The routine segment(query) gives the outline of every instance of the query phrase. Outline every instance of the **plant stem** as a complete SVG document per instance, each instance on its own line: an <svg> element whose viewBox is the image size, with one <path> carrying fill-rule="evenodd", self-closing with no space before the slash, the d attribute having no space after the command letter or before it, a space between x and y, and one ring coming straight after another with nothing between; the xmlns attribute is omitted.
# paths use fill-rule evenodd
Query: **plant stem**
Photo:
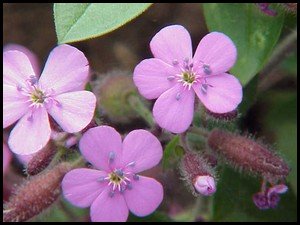
<svg viewBox="0 0 300 225"><path fill-rule="evenodd" d="M150 127L154 127L155 125L154 121L153 120L151 111L148 109L138 96L131 94L133 95L128 96L128 102L135 111L145 120Z"/></svg>
<svg viewBox="0 0 300 225"><path fill-rule="evenodd" d="M261 72L260 75L261 79L258 85L258 91L262 92L263 91L264 91L270 87L275 83L282 79L282 76L273 78L273 71L278 68L282 61L288 57L296 48L297 44L297 28L294 28L291 33L286 36L278 45L276 49L274 51L269 61L269 62Z"/></svg>
<svg viewBox="0 0 300 225"><path fill-rule="evenodd" d="M209 133L206 129L202 128L195 127L191 127L186 131L188 132L202 136L206 138L208 137Z"/></svg>

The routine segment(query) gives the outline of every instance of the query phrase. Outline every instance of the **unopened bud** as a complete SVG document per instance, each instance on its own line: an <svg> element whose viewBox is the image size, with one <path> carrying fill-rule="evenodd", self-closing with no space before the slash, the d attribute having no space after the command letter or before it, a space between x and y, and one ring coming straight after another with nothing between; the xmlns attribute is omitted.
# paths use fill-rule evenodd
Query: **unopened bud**
<svg viewBox="0 0 300 225"><path fill-rule="evenodd" d="M207 114L212 117L219 120L228 121L234 120L238 115L238 111L236 110L234 110L230 112L219 114L221 113L216 113L212 112L207 109L206 110Z"/></svg>
<svg viewBox="0 0 300 225"><path fill-rule="evenodd" d="M227 163L231 164L233 167L242 169L246 172L254 173L263 177L271 183L275 183L279 180L284 179L288 175L290 170L288 166L283 159L276 155L263 145L247 137L242 136L224 131L216 129L209 134L208 140L208 144L211 149L217 154L221 155L225 159Z"/></svg>
<svg viewBox="0 0 300 225"><path fill-rule="evenodd" d="M214 178L208 175L204 175L206 176L198 176L194 184L195 189L200 193L206 196L209 196L215 193L216 189Z"/></svg>
<svg viewBox="0 0 300 225"><path fill-rule="evenodd" d="M129 123L132 119L136 119L138 116L134 109L128 104L128 96L132 94L137 93L136 88L128 71L114 70L108 74L101 82L100 84L95 87L95 92L99 97L101 104L99 105L104 112L107 117L112 121L116 123Z"/></svg>
<svg viewBox="0 0 300 225"><path fill-rule="evenodd" d="M191 151L187 151L184 156L181 163L181 173L183 177L183 178L187 183L191 190L194 195L201 194L207 196L211 195L216 191L215 178L214 172L209 163L202 157L196 153Z"/></svg>
<svg viewBox="0 0 300 225"><path fill-rule="evenodd" d="M70 163L61 163L52 169L39 174L30 178L23 184L17 188L14 195L12 195L9 201L4 205L3 218L3 222L17 222L26 221L37 215L50 206L57 198L60 194L60 185L62 180L64 176L71 168Z"/></svg>
<svg viewBox="0 0 300 225"><path fill-rule="evenodd" d="M32 176L37 174L44 170L50 163L52 160L56 152L56 148L53 142L50 140L46 146L35 154L34 155L30 160L27 165L27 170L26 168L27 174Z"/></svg>

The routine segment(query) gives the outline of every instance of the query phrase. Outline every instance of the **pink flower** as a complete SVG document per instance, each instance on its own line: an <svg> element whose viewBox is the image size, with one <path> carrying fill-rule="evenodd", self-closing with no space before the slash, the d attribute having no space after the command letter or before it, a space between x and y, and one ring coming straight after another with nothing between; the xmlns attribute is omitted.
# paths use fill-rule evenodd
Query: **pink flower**
<svg viewBox="0 0 300 225"><path fill-rule="evenodd" d="M3 174L5 174L9 166L11 159L12 159L12 155L10 151L5 143L3 143Z"/></svg>
<svg viewBox="0 0 300 225"><path fill-rule="evenodd" d="M226 73L235 63L237 56L237 51L235 46L231 39L223 33L215 32L210 33L203 38L200 42L193 57L192 56L192 45L190 36L188 32L184 27L177 25L173 25L164 28L155 35L150 42L150 48L155 58L146 59L139 63L134 70L134 82L141 94L148 99L154 99L158 98L154 105L153 110L154 119L161 127L174 133L181 133L187 130L192 122L194 110L195 97L195 93L208 110L215 113L225 113L230 112L237 108L242 99L242 87L239 81L232 75Z"/></svg>
<svg viewBox="0 0 300 225"><path fill-rule="evenodd" d="M83 168L73 170L66 174L62 182L63 193L66 199L76 206L81 207L91 207L90 215L92 221L126 221L128 216L129 210L137 216L145 216L153 212L160 204L163 198L163 189L161 184L154 179L138 175L138 173L151 168L158 164L162 157L162 146L156 137L149 132L144 130L134 130L127 135L123 142L120 135L114 128L107 126L99 126L88 130L80 140L79 147L83 156L98 170Z"/></svg>
<svg viewBox="0 0 300 225"><path fill-rule="evenodd" d="M51 131L48 114L61 126L63 130L69 133L78 132L88 125L93 116L96 104L96 99L93 93L83 90L89 73L88 61L82 52L72 46L66 45L61 45L52 50L47 61L44 69L40 77L35 71L37 71L35 64L27 51L9 50L3 52L3 107L3 127L5 128L18 121L18 122L11 132L8 142L10 148L14 153L26 155L34 153L43 148L47 143L50 137Z"/></svg>

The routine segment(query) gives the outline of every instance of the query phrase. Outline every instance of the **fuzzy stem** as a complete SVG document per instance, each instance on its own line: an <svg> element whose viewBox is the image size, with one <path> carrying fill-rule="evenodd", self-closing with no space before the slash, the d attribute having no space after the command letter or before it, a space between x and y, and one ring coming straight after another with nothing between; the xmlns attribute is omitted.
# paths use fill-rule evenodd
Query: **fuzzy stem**
<svg viewBox="0 0 300 225"><path fill-rule="evenodd" d="M281 62L285 59L296 49L297 43L297 28L294 28L291 33L286 36L278 45L276 49L274 51L269 61L269 62L261 72L260 75L261 79L258 86L258 90L261 91L259 92L264 91L270 87L275 83L282 79L282 75L280 78L278 77L273 78L272 75L273 76L272 72L276 69L277 69L280 64L281 66Z"/></svg>
<svg viewBox="0 0 300 225"><path fill-rule="evenodd" d="M195 127L191 127L186 131L188 132L202 136L206 138L208 137L209 133L206 129L202 128Z"/></svg>
<svg viewBox="0 0 300 225"><path fill-rule="evenodd" d="M179 135L180 139L181 146L182 146L185 152L186 153L190 151L188 145L187 141L186 138L187 140L186 134L187 136L187 132L185 132Z"/></svg>
<svg viewBox="0 0 300 225"><path fill-rule="evenodd" d="M140 99L138 96L131 94L133 95L128 96L128 102L132 108L133 109L145 120L150 127L154 127L155 125L154 121L153 120L151 111L148 109Z"/></svg>

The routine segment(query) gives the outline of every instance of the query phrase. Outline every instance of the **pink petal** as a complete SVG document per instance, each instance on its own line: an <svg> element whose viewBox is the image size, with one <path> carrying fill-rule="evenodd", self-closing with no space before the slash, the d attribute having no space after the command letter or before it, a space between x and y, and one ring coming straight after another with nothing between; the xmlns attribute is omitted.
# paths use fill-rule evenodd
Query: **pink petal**
<svg viewBox="0 0 300 225"><path fill-rule="evenodd" d="M159 126L171 132L176 133L181 133L187 130L191 123L193 118L194 108L194 103L195 95L193 90L188 91L183 89L182 85L179 84L162 94L157 100L154 105L153 110L153 115L155 120Z"/></svg>
<svg viewBox="0 0 300 225"><path fill-rule="evenodd" d="M193 86L194 90L201 101L207 109L215 113L225 113L230 112L236 109L239 104L242 100L243 93L242 92L242 87L239 81L233 76L224 72L223 74L209 77L206 78L207 84L207 89L204 93L200 83Z"/></svg>
<svg viewBox="0 0 300 225"><path fill-rule="evenodd" d="M10 162L12 158L12 155L6 144L3 143L3 173L4 175L7 170L9 166Z"/></svg>
<svg viewBox="0 0 300 225"><path fill-rule="evenodd" d="M50 114L62 128L65 131L70 133L79 132L89 124L93 117L96 105L96 99L95 95L91 92L87 91L79 91L75 92L71 92L58 95L53 98L58 102L52 101L47 106L47 110Z"/></svg>
<svg viewBox="0 0 300 225"><path fill-rule="evenodd" d="M278 194L282 194L286 192L287 192L288 188L286 185L282 184L277 184L279 185L274 185L273 187L269 188L268 193L267 191L267 196L269 197L274 193Z"/></svg>
<svg viewBox="0 0 300 225"><path fill-rule="evenodd" d="M162 147L158 139L154 135L149 132L145 130L134 130L127 135L123 142L122 162L123 162L124 167L130 163L134 162L134 167L133 165L132 170L136 173L149 169L157 165L160 161L162 157Z"/></svg>
<svg viewBox="0 0 300 225"><path fill-rule="evenodd" d="M5 46L4 47L3 51L6 51L15 50L23 52L28 58L29 59L34 70L36 75L39 75L40 73L39 61L36 55L28 49L25 47L21 45L15 44L9 44Z"/></svg>
<svg viewBox="0 0 300 225"><path fill-rule="evenodd" d="M29 111L29 107L30 103L26 101L29 99L18 91L16 86L12 86L5 84L3 84L3 128L5 128L9 126L15 122L23 116L23 115Z"/></svg>
<svg viewBox="0 0 300 225"><path fill-rule="evenodd" d="M139 180L135 181L134 179L132 183L132 188L131 190L127 190L124 192L124 196L128 207L131 212L138 216L146 216L150 214L156 210L161 203L163 199L163 188L161 184L157 181L154 179L142 176L139 176Z"/></svg>
<svg viewBox="0 0 300 225"><path fill-rule="evenodd" d="M110 195L110 188L106 188L100 195L93 203L90 210L91 220L93 222L124 222L126 221L128 217L129 211L124 198L119 192L116 192L114 196L112 198Z"/></svg>
<svg viewBox="0 0 300 225"><path fill-rule="evenodd" d="M34 70L29 59L24 53L19 51L14 50L12 51L7 51L3 52L3 84L11 85L15 87L17 87L17 85L24 85L26 80L27 79L31 76L35 74Z"/></svg>
<svg viewBox="0 0 300 225"><path fill-rule="evenodd" d="M89 207L96 199L107 186L107 182L101 181L101 178L107 177L107 173L102 171L84 168L79 169L75 169L67 173L64 177L62 183L62 189L64 197L70 202L74 205L78 207Z"/></svg>
<svg viewBox="0 0 300 225"><path fill-rule="evenodd" d="M195 68L200 66L203 70L203 63L209 65L212 75L216 75L220 73L223 73L229 70L234 64L236 60L237 56L237 50L234 44L230 38L224 34L219 32L213 32L206 35L200 42L197 48L195 53L193 63L194 61Z"/></svg>
<svg viewBox="0 0 300 225"><path fill-rule="evenodd" d="M31 111L26 114L19 121L11 132L9 138L8 143L10 148L14 153L18 154L22 154L26 155L34 153L42 149L46 145L50 138L51 131L47 112L44 107L36 108L32 115Z"/></svg>
<svg viewBox="0 0 300 225"><path fill-rule="evenodd" d="M191 39L189 33L183 26L177 25L173 25L164 28L159 31L152 39L150 43L150 47L153 54L156 58L158 58L171 65L173 64L174 60L178 62L182 65L183 62L186 58L190 60L192 59L192 46Z"/></svg>
<svg viewBox="0 0 300 225"><path fill-rule="evenodd" d="M161 94L172 87L176 83L175 78L176 71L177 69L165 63L159 59L151 58L153 59L148 59L144 60L138 64L135 68L133 78L134 82L137 87L139 91L145 98L150 99L154 99L158 98Z"/></svg>
<svg viewBox="0 0 300 225"><path fill-rule="evenodd" d="M117 165L119 160L120 160L122 148L122 140L120 135L114 128L107 126L97 126L99 127L92 128L85 132L82 137L79 143L79 147L83 156L84 156L86 160L92 164L97 168L109 172ZM111 161L110 159L111 156Z"/></svg>
<svg viewBox="0 0 300 225"><path fill-rule="evenodd" d="M83 90L84 85L87 81L89 73L89 64L84 54L76 48L69 45L63 44L65 45L60 45L53 49L49 56L44 69L40 78L39 83L45 88L52 88L56 94L66 93L64 92Z"/></svg>
<svg viewBox="0 0 300 225"><path fill-rule="evenodd" d="M25 166L27 166L27 165L32 158L33 158L35 154L26 155L22 155L16 154L15 155L21 163Z"/></svg>

